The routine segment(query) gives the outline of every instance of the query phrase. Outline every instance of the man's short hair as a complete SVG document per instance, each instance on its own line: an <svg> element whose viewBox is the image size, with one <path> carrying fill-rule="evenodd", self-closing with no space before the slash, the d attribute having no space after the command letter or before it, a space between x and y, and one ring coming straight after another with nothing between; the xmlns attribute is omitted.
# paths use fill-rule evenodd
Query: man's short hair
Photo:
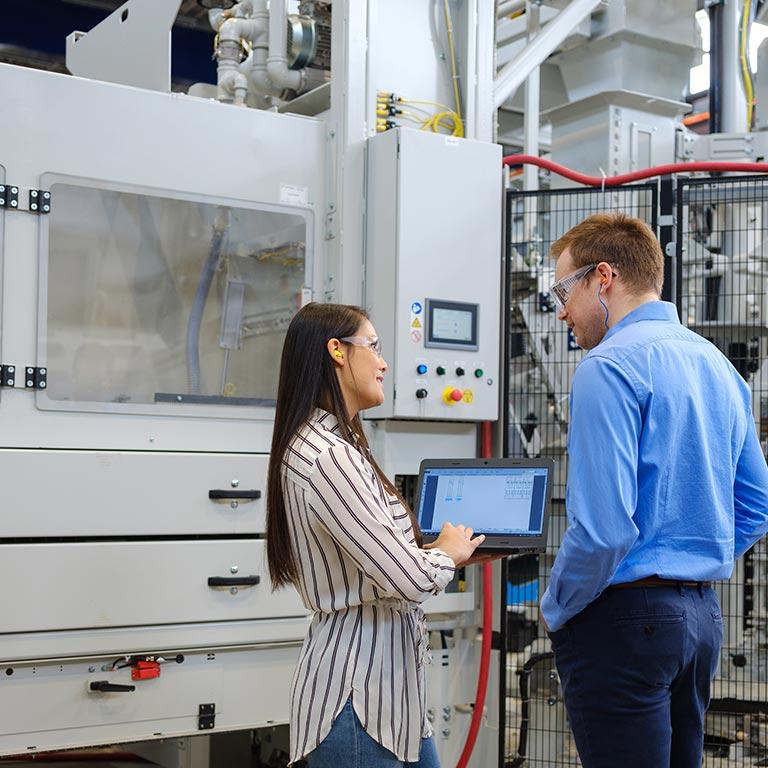
<svg viewBox="0 0 768 768"><path fill-rule="evenodd" d="M664 258L658 241L650 227L638 218L619 212L594 214L569 230L552 245L549 253L553 259L559 258L563 251L568 249L575 268L604 261L617 266L622 279L630 290L637 293L652 291L661 294L664 272Z"/></svg>

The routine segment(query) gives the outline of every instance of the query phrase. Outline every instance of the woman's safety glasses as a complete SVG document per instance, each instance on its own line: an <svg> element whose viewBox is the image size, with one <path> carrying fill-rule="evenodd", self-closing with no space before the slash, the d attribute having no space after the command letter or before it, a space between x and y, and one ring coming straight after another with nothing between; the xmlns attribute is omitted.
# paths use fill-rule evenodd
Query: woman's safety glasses
<svg viewBox="0 0 768 768"><path fill-rule="evenodd" d="M381 357L382 349L381 340L377 337L348 336L350 337L339 338L340 341L349 343L358 346L369 347L377 356Z"/></svg>

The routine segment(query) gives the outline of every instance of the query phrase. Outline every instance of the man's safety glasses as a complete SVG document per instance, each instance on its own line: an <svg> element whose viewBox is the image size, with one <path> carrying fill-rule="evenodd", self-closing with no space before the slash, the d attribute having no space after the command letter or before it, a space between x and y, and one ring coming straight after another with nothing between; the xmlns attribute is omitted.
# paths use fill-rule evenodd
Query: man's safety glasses
<svg viewBox="0 0 768 768"><path fill-rule="evenodd" d="M358 346L369 347L377 356L381 357L382 349L381 340L377 337L372 338L359 336L348 336L350 337L339 338L340 341L349 343Z"/></svg>
<svg viewBox="0 0 768 768"><path fill-rule="evenodd" d="M558 280L551 286L550 291L559 310L563 309L571 294L576 285L593 270L598 266L595 262L584 266Z"/></svg>

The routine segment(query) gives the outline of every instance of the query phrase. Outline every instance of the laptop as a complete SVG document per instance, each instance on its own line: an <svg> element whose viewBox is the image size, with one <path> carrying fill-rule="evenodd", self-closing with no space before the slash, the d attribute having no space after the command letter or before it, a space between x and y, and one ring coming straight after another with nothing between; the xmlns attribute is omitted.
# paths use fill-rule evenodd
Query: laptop
<svg viewBox="0 0 768 768"><path fill-rule="evenodd" d="M426 544L436 539L444 522L472 527L475 534L485 533L486 538L476 551L510 554L545 552L554 468L554 460L546 458L531 459L505 458L501 459L428 459L421 462L416 499L416 513Z"/></svg>

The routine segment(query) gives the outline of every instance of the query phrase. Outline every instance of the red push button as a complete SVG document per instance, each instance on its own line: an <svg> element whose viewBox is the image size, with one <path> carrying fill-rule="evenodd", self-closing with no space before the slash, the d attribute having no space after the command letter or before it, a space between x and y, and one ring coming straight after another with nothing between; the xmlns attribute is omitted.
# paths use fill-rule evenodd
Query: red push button
<svg viewBox="0 0 768 768"><path fill-rule="evenodd" d="M450 397L454 402L458 402L462 400L463 396L463 395L462 391L458 389L455 389L451 392Z"/></svg>

